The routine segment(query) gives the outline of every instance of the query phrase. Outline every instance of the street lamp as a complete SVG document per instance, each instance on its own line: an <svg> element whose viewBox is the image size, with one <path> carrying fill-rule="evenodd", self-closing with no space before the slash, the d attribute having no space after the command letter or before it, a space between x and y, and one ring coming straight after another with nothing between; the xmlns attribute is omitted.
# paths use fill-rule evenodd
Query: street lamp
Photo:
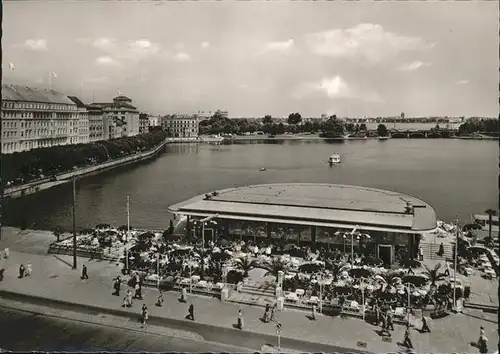
<svg viewBox="0 0 500 354"><path fill-rule="evenodd" d="M367 285L364 280L365 280L365 278L361 278L360 286L359 286L361 291L362 297L362 314L363 322L365 319L365 293L366 285Z"/></svg>
<svg viewBox="0 0 500 354"><path fill-rule="evenodd" d="M217 218L219 215L220 214L216 214L202 219L200 221L202 224L202 246L203 250L205 247L205 239L204 235L205 227L205 222L212 220L213 218Z"/></svg>
<svg viewBox="0 0 500 354"><path fill-rule="evenodd" d="M403 284L407 286L408 302L407 317L408 325L410 321L410 317L411 301L411 287L414 287L416 290L416 286L413 284L408 282L408 283Z"/></svg>
<svg viewBox="0 0 500 354"><path fill-rule="evenodd" d="M453 305L456 310L456 285L457 263L458 252L459 234L459 227L458 220L457 218L456 225L456 238L455 247L454 266L454 275L453 294Z"/></svg>
<svg viewBox="0 0 500 354"><path fill-rule="evenodd" d="M319 281L318 279L319 287L319 312L321 315L322 311L322 293L323 279L323 275L321 272L319 275Z"/></svg>

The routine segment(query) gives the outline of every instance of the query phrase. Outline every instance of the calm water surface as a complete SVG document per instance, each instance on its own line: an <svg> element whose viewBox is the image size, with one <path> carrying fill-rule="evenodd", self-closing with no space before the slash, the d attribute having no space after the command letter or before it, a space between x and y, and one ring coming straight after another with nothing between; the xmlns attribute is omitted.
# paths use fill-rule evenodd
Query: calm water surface
<svg viewBox="0 0 500 354"><path fill-rule="evenodd" d="M488 208L497 208L498 198L498 141L393 139L388 141L371 140L330 143L323 141L273 141L266 143L247 142L228 145L168 145L164 153L155 160L133 166L128 166L77 181L77 228L91 227L103 222L120 225L126 223L126 196L131 195L131 225L137 227L166 228L171 217L167 210L169 205L209 191L231 187L262 183L301 182L335 183L357 185L391 190L409 194L424 200L434 206L439 219L467 221L470 213L481 213ZM72 224L71 211L71 185L65 185L38 194L7 202L4 209L6 224L19 225L23 216L31 228L52 228L55 224L70 230ZM328 156L334 153L342 154L342 165L331 167L327 163ZM262 167L267 167L265 172L258 171Z"/></svg>

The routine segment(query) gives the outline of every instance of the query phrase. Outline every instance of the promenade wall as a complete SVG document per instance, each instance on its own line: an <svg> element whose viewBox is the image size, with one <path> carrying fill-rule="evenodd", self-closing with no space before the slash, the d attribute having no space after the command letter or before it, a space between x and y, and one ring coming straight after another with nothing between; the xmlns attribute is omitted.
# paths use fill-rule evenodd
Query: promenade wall
<svg viewBox="0 0 500 354"><path fill-rule="evenodd" d="M171 139L166 139L165 141L153 149L147 151L116 159L92 166L80 168L70 172L61 173L54 176L33 182L19 186L4 189L4 198L17 198L51 188L61 184L71 182L73 177L80 178L84 176L101 172L121 166L146 160L156 156L164 147L167 143L172 142Z"/></svg>

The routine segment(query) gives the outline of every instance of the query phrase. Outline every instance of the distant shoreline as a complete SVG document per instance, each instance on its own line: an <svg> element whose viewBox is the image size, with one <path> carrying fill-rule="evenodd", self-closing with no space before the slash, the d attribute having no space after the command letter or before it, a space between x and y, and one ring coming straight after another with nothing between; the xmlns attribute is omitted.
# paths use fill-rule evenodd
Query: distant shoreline
<svg viewBox="0 0 500 354"><path fill-rule="evenodd" d="M235 136L231 138L226 138L225 142L226 141L248 141L271 140L345 140L349 141L362 140L378 140L379 137L355 138L345 138L341 137L337 138L323 138L316 134L312 134L310 135L277 135L273 137L269 137L268 135L262 135L240 136ZM444 137L436 138L390 138L387 140L397 139L395 140L412 139L412 140L419 139L450 139L473 140L499 140L498 137L483 136L479 137L454 137L442 138Z"/></svg>

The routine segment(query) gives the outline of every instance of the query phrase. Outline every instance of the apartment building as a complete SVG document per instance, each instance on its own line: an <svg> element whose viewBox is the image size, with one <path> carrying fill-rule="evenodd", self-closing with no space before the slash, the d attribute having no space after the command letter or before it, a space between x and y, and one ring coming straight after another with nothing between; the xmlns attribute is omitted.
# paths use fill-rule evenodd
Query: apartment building
<svg viewBox="0 0 500 354"><path fill-rule="evenodd" d="M78 139L77 143L84 144L89 143L89 119L88 115L87 106L79 99L75 96L68 96L69 99L76 104L77 108L78 116L77 122L78 128Z"/></svg>
<svg viewBox="0 0 500 354"><path fill-rule="evenodd" d="M92 103L90 107L98 107L102 109L103 115L103 139L113 139L125 136L135 136L139 134L140 123L139 122L139 112L136 107L132 105L132 100L125 96L121 95L114 98L112 103Z"/></svg>
<svg viewBox="0 0 500 354"><path fill-rule="evenodd" d="M56 91L17 85L2 84L2 108L1 113L2 133L1 146L3 154L18 152L33 149L58 145L65 145L79 143L79 114L77 105L65 95Z"/></svg>
<svg viewBox="0 0 500 354"><path fill-rule="evenodd" d="M140 113L139 118L139 134L144 134L148 132L149 130L149 118L147 113Z"/></svg>
<svg viewBox="0 0 500 354"><path fill-rule="evenodd" d="M162 129L171 137L197 137L199 129L199 118L195 115L168 115L161 118Z"/></svg>
<svg viewBox="0 0 500 354"><path fill-rule="evenodd" d="M104 140L104 124L103 113L102 108L96 106L86 105L89 124L89 142Z"/></svg>

